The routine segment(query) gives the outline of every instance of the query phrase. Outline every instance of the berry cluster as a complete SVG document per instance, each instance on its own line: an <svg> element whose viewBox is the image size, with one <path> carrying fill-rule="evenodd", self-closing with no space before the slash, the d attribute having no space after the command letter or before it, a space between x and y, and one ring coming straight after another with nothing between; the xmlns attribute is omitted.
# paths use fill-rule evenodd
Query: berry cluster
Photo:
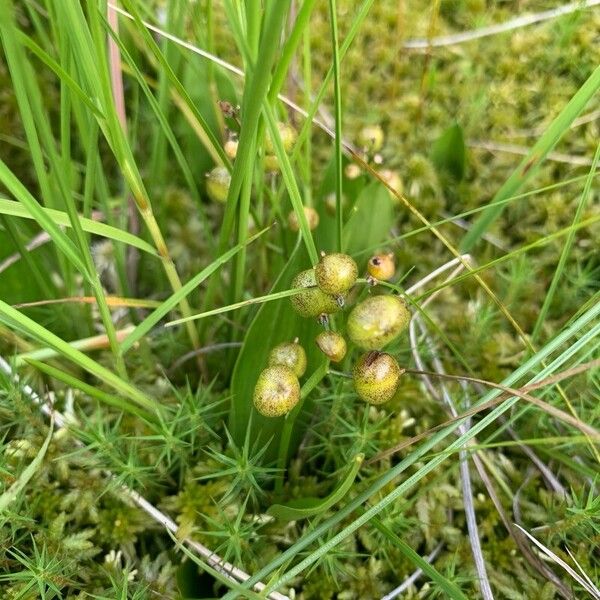
<svg viewBox="0 0 600 600"><path fill-rule="evenodd" d="M396 393L403 370L393 356L381 350L400 335L410 322L410 313L405 303L396 295L373 295L355 305L347 318L346 332L351 342L360 349L369 351L359 358L352 371L355 390L362 399L371 404L381 404L391 399ZM319 262L314 268L300 272L293 280L292 287L302 290L291 298L292 307L303 317L318 317L321 323L328 323L327 316L343 310L349 292L357 282L358 268L354 260L348 255L339 253L323 254ZM272 417L284 415L294 407L300 398L300 387L298 379L306 371L306 353L296 338L294 342L280 344L273 349L269 357L269 365L259 376L254 393L254 405L262 415ZM338 332L326 330L316 336L316 344L327 358L336 363L343 360L347 351L347 340ZM368 267L370 283L391 278L394 272L393 254L384 254L371 257Z"/></svg>

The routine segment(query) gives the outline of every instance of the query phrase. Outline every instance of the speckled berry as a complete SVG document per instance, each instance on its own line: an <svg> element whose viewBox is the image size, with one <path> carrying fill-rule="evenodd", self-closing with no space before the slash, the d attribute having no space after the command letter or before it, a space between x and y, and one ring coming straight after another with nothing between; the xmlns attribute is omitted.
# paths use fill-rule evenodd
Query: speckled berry
<svg viewBox="0 0 600 600"><path fill-rule="evenodd" d="M297 377L291 369L285 366L279 365L275 366L270 366L263 370L259 376L254 391L253 399L254 405L259 413L266 417L276 417L281 416L289 412L296 405L300 398L300 385Z"/></svg>
<svg viewBox="0 0 600 600"><path fill-rule="evenodd" d="M293 126L286 123L278 122L277 125L279 133L284 148L287 154L292 150L297 138L297 133ZM267 131L265 138L265 150L266 154L273 155L275 151L274 145L269 131Z"/></svg>
<svg viewBox="0 0 600 600"><path fill-rule="evenodd" d="M317 284L322 291L328 294L337 295L346 293L354 284L358 276L358 268L355 261L348 255L339 253L324 254L315 268L315 273Z"/></svg>
<svg viewBox="0 0 600 600"><path fill-rule="evenodd" d="M370 125L362 128L358 136L358 143L361 149L370 154L374 152L378 152L382 147L384 142L384 132L380 125Z"/></svg>
<svg viewBox="0 0 600 600"><path fill-rule="evenodd" d="M379 295L370 297L356 305L349 315L347 323L347 332L352 342L361 348L368 350L379 350L399 336L409 323L411 315L405 304L398 296L388 295Z"/></svg>
<svg viewBox="0 0 600 600"><path fill-rule="evenodd" d="M301 316L308 317L316 317L325 314L331 314L340 311L340 305L335 297L325 293L317 286L314 269L308 269L298 274L292 282L291 288L306 288L306 290L291 297L291 302L293 307Z"/></svg>
<svg viewBox="0 0 600 600"><path fill-rule="evenodd" d="M216 202L225 203L227 198L231 177L229 172L225 167L217 166L210 171L207 175L206 184L206 190L210 199Z"/></svg>
<svg viewBox="0 0 600 600"><path fill-rule="evenodd" d="M307 366L307 361L306 352L296 339L294 342L284 342L274 347L271 351L269 356L268 363L271 366L281 365L289 368L294 372L297 377L301 377L305 373Z"/></svg>
<svg viewBox="0 0 600 600"><path fill-rule="evenodd" d="M322 331L316 338L316 343L319 348L331 361L336 363L342 361L346 354L347 350L347 345L343 336L336 332L330 331Z"/></svg>
<svg viewBox="0 0 600 600"><path fill-rule="evenodd" d="M307 206L303 208L310 230L314 230L319 224L319 213L313 208ZM297 215L295 211L291 211L288 215L288 225L290 229L295 232L298 232L300 228L300 223Z"/></svg>
<svg viewBox="0 0 600 600"><path fill-rule="evenodd" d="M396 359L389 354L372 351L361 356L353 369L353 379L356 392L363 400L371 404L381 404L390 400L397 391L400 378L404 370L400 368Z"/></svg>
<svg viewBox="0 0 600 600"><path fill-rule="evenodd" d="M388 254L378 254L370 258L367 269L370 276L381 281L388 281L395 275L395 262L393 253Z"/></svg>

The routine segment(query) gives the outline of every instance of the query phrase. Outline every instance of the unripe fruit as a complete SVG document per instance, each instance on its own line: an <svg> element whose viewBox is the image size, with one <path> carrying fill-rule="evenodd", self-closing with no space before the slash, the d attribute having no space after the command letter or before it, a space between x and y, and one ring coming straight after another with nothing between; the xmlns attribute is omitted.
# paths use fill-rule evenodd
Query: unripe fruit
<svg viewBox="0 0 600 600"><path fill-rule="evenodd" d="M338 333L331 331L322 331L316 338L317 347L333 362L338 362L342 361L346 354L347 350L347 345L345 339Z"/></svg>
<svg viewBox="0 0 600 600"><path fill-rule="evenodd" d="M293 371L286 366L279 365L275 366L270 366L263 370L259 376L254 390L253 401L256 408L259 413L266 417L276 417L281 416L287 413L296 405L300 398L300 385L297 377Z"/></svg>
<svg viewBox="0 0 600 600"><path fill-rule="evenodd" d="M319 214L314 208L310 207L303 207L304 213L308 222L309 228L312 232L318 226L319 222ZM295 232L298 232L300 228L300 225L298 217L295 211L291 211L288 215L288 225L290 229Z"/></svg>
<svg viewBox="0 0 600 600"><path fill-rule="evenodd" d="M403 192L403 184L401 179L398 173L389 169L383 169L378 172L382 178L397 194L401 195ZM399 199L395 195L390 192L392 199L395 204L399 204L400 203Z"/></svg>
<svg viewBox="0 0 600 600"><path fill-rule="evenodd" d="M372 296L355 306L348 318L347 325L347 332L352 342L361 348L368 350L379 350L396 338L406 327L410 321L411 315L405 304L398 296L388 295Z"/></svg>
<svg viewBox="0 0 600 600"><path fill-rule="evenodd" d="M279 171L280 167L278 158L274 155L265 155L264 160L264 166L266 171L270 173L274 173Z"/></svg>
<svg viewBox="0 0 600 600"><path fill-rule="evenodd" d="M292 150L297 138L297 132L291 125L284 123L278 121L277 125L282 142L286 153L288 153ZM268 130L265 137L265 153L271 155L275 153L274 145Z"/></svg>
<svg viewBox="0 0 600 600"><path fill-rule="evenodd" d="M227 156L232 160L236 158L239 143L237 139L232 138L226 141L224 145L224 150Z"/></svg>
<svg viewBox="0 0 600 600"><path fill-rule="evenodd" d="M317 284L324 293L337 295L343 294L349 290L354 284L358 276L358 268L355 261L348 255L339 253L328 254L322 255L320 262L315 266L315 273Z"/></svg>
<svg viewBox="0 0 600 600"><path fill-rule="evenodd" d="M279 344L272 349L269 356L268 364L271 366L281 365L287 367L293 371L297 377L301 377L305 373L307 366L307 357L304 349L296 340L293 342L287 342Z"/></svg>
<svg viewBox="0 0 600 600"><path fill-rule="evenodd" d="M353 377L355 390L362 399L371 404L382 404L391 399L397 391L400 378L403 372L395 358L388 354L372 351L360 357L353 370Z"/></svg>
<svg viewBox="0 0 600 600"><path fill-rule="evenodd" d="M382 148L384 141L384 132L380 125L374 125L370 126L366 126L359 132L358 139L359 146L365 151L369 153L377 152Z"/></svg>
<svg viewBox="0 0 600 600"><path fill-rule="evenodd" d="M207 193L210 199L217 202L222 203L226 202L231 179L230 173L225 167L217 166L207 173L206 188Z"/></svg>
<svg viewBox="0 0 600 600"><path fill-rule="evenodd" d="M335 297L325 293L317 286L314 269L308 269L298 274L292 282L291 288L306 288L306 290L291 297L291 302L293 307L301 316L308 317L315 317L324 314L331 314L339 311L340 307Z"/></svg>
<svg viewBox="0 0 600 600"><path fill-rule="evenodd" d="M358 165L354 163L350 163L345 167L344 172L347 178L351 180L358 178L362 174L362 170Z"/></svg>
<svg viewBox="0 0 600 600"><path fill-rule="evenodd" d="M387 254L379 254L372 257L371 258L368 263L368 271L369 275L378 280L387 281L393 277L395 273L395 263L393 253Z"/></svg>

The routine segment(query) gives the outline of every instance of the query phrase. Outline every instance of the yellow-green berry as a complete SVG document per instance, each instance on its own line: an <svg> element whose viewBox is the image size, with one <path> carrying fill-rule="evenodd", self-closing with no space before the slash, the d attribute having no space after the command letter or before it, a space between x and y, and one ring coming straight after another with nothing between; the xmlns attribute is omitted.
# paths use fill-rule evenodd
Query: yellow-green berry
<svg viewBox="0 0 600 600"><path fill-rule="evenodd" d="M279 171L280 167L278 158L274 155L265 155L264 160L264 164L265 170L269 173L274 173Z"/></svg>
<svg viewBox="0 0 600 600"><path fill-rule="evenodd" d="M303 207L304 213L308 223L310 230L315 230L319 223L319 214L314 208L306 206L307 207ZM291 211L288 215L288 225L290 229L295 232L298 232L300 228L300 225L298 217L295 211Z"/></svg>
<svg viewBox="0 0 600 600"><path fill-rule="evenodd" d="M396 192L396 194L402 195L403 191L403 184L401 179L398 173L392 170L388 169L381 169L378 173L387 184L389 186ZM395 204L400 204L400 202L396 195L390 192L390 196Z"/></svg>
<svg viewBox="0 0 600 600"><path fill-rule="evenodd" d="M292 150L297 138L297 133L293 126L286 123L278 122L277 127L286 153L288 153ZM265 138L265 150L266 154L273 155L275 152L274 145L269 131L267 131Z"/></svg>
<svg viewBox="0 0 600 600"><path fill-rule="evenodd" d="M359 177L362 173L362 169L358 165L354 163L350 163L345 167L344 171L345 175L348 179L353 180Z"/></svg>
<svg viewBox="0 0 600 600"><path fill-rule="evenodd" d="M320 261L315 268L315 273L317 284L322 291L328 294L338 295L347 292L354 284L358 276L358 268L355 261L348 255L340 253L323 254Z"/></svg>
<svg viewBox="0 0 600 600"><path fill-rule="evenodd" d="M304 349L296 340L293 342L285 342L278 345L273 348L270 353L268 363L271 366L281 365L289 368L294 372L297 377L301 377L305 373L307 366L307 357Z"/></svg>
<svg viewBox="0 0 600 600"><path fill-rule="evenodd" d="M322 331L316 338L316 343L319 348L331 361L336 363L342 361L346 354L347 350L347 345L343 336L336 332L330 331Z"/></svg>
<svg viewBox="0 0 600 600"><path fill-rule="evenodd" d="M384 132L380 125L373 125L369 126L365 126L359 133L358 138L358 142L361 149L368 153L378 152L382 148L384 141Z"/></svg>
<svg viewBox="0 0 600 600"><path fill-rule="evenodd" d="M367 269L370 276L381 281L388 281L395 275L395 265L394 256L391 252L387 254L379 254L375 255L369 260Z"/></svg>
<svg viewBox="0 0 600 600"><path fill-rule="evenodd" d="M404 371L390 354L371 351L361 356L353 369L353 377L355 390L362 399L371 404L382 404L391 399L397 391L400 377Z"/></svg>
<svg viewBox="0 0 600 600"><path fill-rule="evenodd" d="M308 317L316 317L323 314L331 314L339 311L340 307L335 297L325 293L317 286L314 269L308 269L298 274L292 282L291 288L306 288L306 290L291 297L291 302L293 307L301 316Z"/></svg>
<svg viewBox="0 0 600 600"><path fill-rule="evenodd" d="M347 333L354 344L366 350L379 350L399 336L409 323L411 316L409 311L405 304L398 296L388 295L379 295L370 297L356 305L349 315L347 323Z"/></svg>
<svg viewBox="0 0 600 600"><path fill-rule="evenodd" d="M289 412L296 405L300 398L300 385L297 376L290 368L280 365L268 367L261 372L257 381L254 391L253 399L254 405L259 413L267 417L276 417L281 416Z"/></svg>
<svg viewBox="0 0 600 600"><path fill-rule="evenodd" d="M208 195L211 200L221 203L227 202L226 201L231 180L230 172L225 167L217 166L210 171L207 175L206 184L206 190Z"/></svg>

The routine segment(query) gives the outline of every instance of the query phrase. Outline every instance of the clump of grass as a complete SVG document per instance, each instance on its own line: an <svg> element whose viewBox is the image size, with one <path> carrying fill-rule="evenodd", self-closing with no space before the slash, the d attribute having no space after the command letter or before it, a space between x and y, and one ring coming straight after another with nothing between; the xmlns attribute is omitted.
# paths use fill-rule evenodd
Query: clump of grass
<svg viewBox="0 0 600 600"><path fill-rule="evenodd" d="M2 145L0 168L0 588L5 598L288 597L315 598L516 598L595 597L598 564L598 336L600 329L597 175L597 10L583 9L532 26L466 42L415 50L409 39L434 37L511 19L518 10L540 10L534 3L441 2L424 11L419 3L335 1L158 3L148 0L70 3L0 0ZM299 394L287 415L271 418L256 411L251 400L260 374L272 362L298 383ZM399 295L407 301L399 330L377 342L356 338L352 309ZM352 381L353 366L383 359L394 366L393 384L380 405L362 402L365 386ZM271 352L294 339L305 352L296 372ZM332 304L301 317L292 307L318 293ZM314 341L324 334L347 341L344 352L324 354ZM352 267L336 284L324 266L339 260ZM313 287L295 289L294 278L317 265ZM388 257L391 269L373 271L372 256ZM219 168L218 191L206 174Z"/></svg>

